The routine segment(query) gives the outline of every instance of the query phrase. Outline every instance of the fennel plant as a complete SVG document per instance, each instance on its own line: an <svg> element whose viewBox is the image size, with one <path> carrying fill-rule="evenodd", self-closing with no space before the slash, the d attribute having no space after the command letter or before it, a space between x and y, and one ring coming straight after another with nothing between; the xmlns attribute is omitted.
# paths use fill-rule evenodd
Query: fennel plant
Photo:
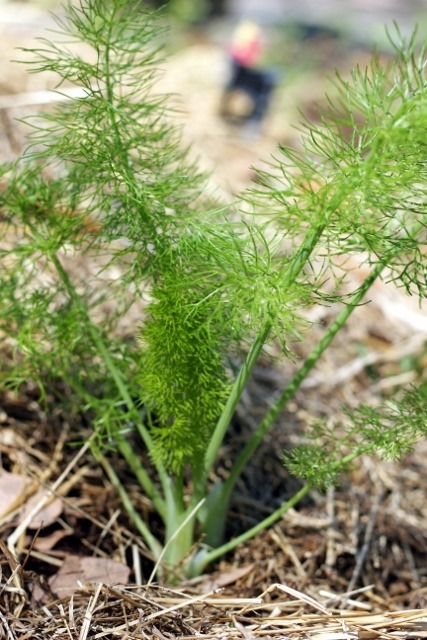
<svg viewBox="0 0 427 640"><path fill-rule="evenodd" d="M320 124L304 123L300 151L280 147L269 171L258 172L258 186L245 192L232 208L210 197L206 179L183 148L169 97L155 92L155 82L162 60L160 17L127 0L84 0L66 5L65 17L58 20L57 40L43 39L31 50L33 72L51 70L59 75L58 92L64 82L80 87L84 94L30 120L32 131L28 147L20 160L3 167L0 331L14 352L1 369L3 385L16 386L31 378L45 391L58 378L66 384L72 405L90 414L95 435L94 450L148 547L163 579L200 574L209 564L276 521L316 485L330 482L362 452L399 455L425 432L425 387L406 395L401 403L376 410L364 408L350 417L348 429L340 440L320 426L314 435L322 441L285 454L286 464L306 481L302 488L269 516L233 540L223 540L229 501L237 480L279 414L378 278L392 280L412 295L426 297L426 268L421 246L426 243L427 149L427 95L424 51L416 52L415 35L406 43L396 28L394 61L385 68L374 55L368 69L355 68L350 82L336 76L336 97ZM212 483L211 476L232 417L266 343L278 341L285 356L292 357L292 342L302 337L306 324L300 312L308 306L340 302L342 309L240 451L226 480ZM108 447L118 448L164 524L164 539L158 539L135 509L108 458ZM347 255L369 267L369 274L351 293L341 294L342 274L333 287L324 282L334 278L334 261ZM89 278L71 267L83 255L90 255L98 267ZM124 339L122 321L143 300L146 306ZM246 357L236 373L228 365L228 356L245 345ZM150 466L144 463L134 447L136 437L150 456ZM237 214L244 200L246 213Z"/></svg>

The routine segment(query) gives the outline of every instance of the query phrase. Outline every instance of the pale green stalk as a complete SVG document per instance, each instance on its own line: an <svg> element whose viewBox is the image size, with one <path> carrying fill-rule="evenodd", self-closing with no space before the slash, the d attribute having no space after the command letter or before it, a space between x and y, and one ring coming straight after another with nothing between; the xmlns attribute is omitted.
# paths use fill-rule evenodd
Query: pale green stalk
<svg viewBox="0 0 427 640"><path fill-rule="evenodd" d="M314 487L314 483L308 482L303 487L271 514L248 530L218 547L208 551L205 549L198 551L193 558L188 571L190 576L196 576L201 574L206 568L210 564L227 553L233 550L237 547L253 538L276 522L288 511L301 501L309 492ZM342 457L340 461L335 464L336 468L341 469L345 468L348 464L361 454L359 450Z"/></svg>
<svg viewBox="0 0 427 640"><path fill-rule="evenodd" d="M167 561L163 571L169 572L167 570L174 572L190 551L194 541L194 525L196 520L195 516L205 501L204 497L192 510L188 510L183 514L183 518L180 524L177 523L173 531L166 541L161 553L158 558L151 574L148 580L146 587L150 586L158 570L162 565L163 558ZM178 544L175 543L178 538L179 540Z"/></svg>
<svg viewBox="0 0 427 640"><path fill-rule="evenodd" d="M126 438L119 434L116 434L115 437L119 450L125 460L128 464L135 477L144 489L150 499L151 499L156 510L165 523L168 517L168 512L165 500L162 497L153 484L149 475L142 465L141 461Z"/></svg>
<svg viewBox="0 0 427 640"><path fill-rule="evenodd" d="M139 413L129 393L127 386L120 373L115 366L110 354L98 330L91 320L83 301L76 291L67 273L55 252L51 252L50 257L73 303L77 305L85 318L87 329L90 333L92 339L110 372L123 400L131 413L132 417L138 422L139 431L149 452L152 446L151 436L146 428L142 425ZM161 516L166 519L166 504L151 480L148 474L143 468L137 456L124 438L118 436L117 441L120 450L139 480ZM166 497L170 492L168 475L159 462L156 466Z"/></svg>
<svg viewBox="0 0 427 640"><path fill-rule="evenodd" d="M243 449L237 457L229 476L224 484L224 494L229 496L238 478L246 466L249 460L264 437L276 420L287 403L294 395L309 372L320 358L337 334L343 327L352 313L361 303L366 294L385 268L385 264L379 263L374 268L334 321L309 355L300 369L267 413L254 432Z"/></svg>
<svg viewBox="0 0 427 640"><path fill-rule="evenodd" d="M239 454L234 462L228 478L222 483L216 484L207 501L203 525L206 535L206 543L217 547L222 539L227 511L226 506L229 502L235 485L238 479L265 435L273 425L286 404L292 398L304 379L340 330L345 324L352 312L357 308L369 289L380 275L385 265L379 263L372 271L328 329L325 334L307 358L302 366L289 384L284 390L253 433L245 446Z"/></svg>
<svg viewBox="0 0 427 640"><path fill-rule="evenodd" d="M129 497L127 492L110 463L103 455L98 452L96 457L103 467L111 483L117 491L121 499L122 503L131 519L153 554L155 560L161 557L163 549L163 547L159 540L151 533L150 529L140 516L134 507Z"/></svg>
<svg viewBox="0 0 427 640"><path fill-rule="evenodd" d="M264 325L254 340L244 363L240 369L229 396L209 443L204 460L204 474L201 480L202 490L217 458L217 455L236 409L238 403L252 373L253 369L270 334L273 326L273 319ZM317 244L324 230L325 225L318 225L306 238L293 259L284 282L284 286L294 282L309 259Z"/></svg>

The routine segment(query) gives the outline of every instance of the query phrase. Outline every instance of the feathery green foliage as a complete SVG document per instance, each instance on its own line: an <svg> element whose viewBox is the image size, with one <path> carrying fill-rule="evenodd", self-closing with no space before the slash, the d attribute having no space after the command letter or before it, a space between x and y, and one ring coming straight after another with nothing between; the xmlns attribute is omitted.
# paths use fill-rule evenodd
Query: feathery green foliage
<svg viewBox="0 0 427 640"><path fill-rule="evenodd" d="M341 440L321 425L314 431L321 444L306 445L284 456L291 469L307 481L301 490L268 517L230 542L222 540L228 505L235 483L273 422L377 279L391 280L411 294L426 297L426 268L421 246L426 243L426 165L427 95L424 51L416 53L415 36L406 44L396 29L396 59L385 69L375 56L367 69L356 68L350 82L336 77L336 95L320 124L303 123L300 151L280 147L268 170L258 172L258 186L244 193L232 209L210 197L207 180L182 146L170 99L154 90L161 58L159 17L126 0L81 0L80 4L67 3L64 21L58 20L58 43L44 38L31 50L33 71L51 70L59 75L58 91L65 82L81 89L80 95L31 120L32 132L27 151L15 164L1 168L6 187L0 194L2 217L0 330L14 350L1 372L3 384L17 386L30 377L43 389L58 379L66 383L70 402L87 410L98 438L96 454L166 579L200 573L208 564L276 521L315 485L331 483L361 453L401 455L425 432L425 389L409 392L393 410L360 408ZM219 451L239 401L264 346L275 339L286 357L293 358L292 342L303 337L308 323L300 316L305 306L340 303L341 311L245 443L225 481L210 483ZM164 524L165 538L158 541L134 509L102 446L105 441L119 449ZM351 290L346 278L346 259L370 267L365 279ZM140 437L151 464L139 458L129 437ZM237 371L229 363L230 356L247 354ZM86 255L92 266L89 272L80 264ZM239 206L244 199L246 212L239 215Z"/></svg>
<svg viewBox="0 0 427 640"><path fill-rule="evenodd" d="M410 452L416 442L427 435L427 385L424 381L418 388L410 388L405 391L401 399L384 402L378 407L361 406L356 410L347 412L347 420L344 430L336 429L337 425L328 426L324 421L316 423L309 434L311 442L304 444L285 454L284 459L286 466L297 476L316 485L325 487L336 482L343 467L342 462L346 455L350 455L349 461L363 454L379 454L386 458L393 459L399 458Z"/></svg>

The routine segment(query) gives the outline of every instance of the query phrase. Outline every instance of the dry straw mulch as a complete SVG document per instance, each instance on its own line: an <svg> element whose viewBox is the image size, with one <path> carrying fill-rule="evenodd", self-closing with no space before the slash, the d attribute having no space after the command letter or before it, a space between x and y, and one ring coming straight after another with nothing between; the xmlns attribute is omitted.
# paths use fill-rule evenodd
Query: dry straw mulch
<svg viewBox="0 0 427 640"><path fill-rule="evenodd" d="M373 640L379 638L398 639L418 639L427 637L427 609L371 614L365 610L351 610L360 605L349 595L339 598L329 594L329 607L308 596L282 584L273 584L256 598L235 598L225 597L212 591L195 596L188 592L157 586L128 588L120 586L109 587L103 584L82 588L70 597L52 602L37 611L28 608L21 599L25 591L14 585L16 579L12 577L1 585L0 620L0 638L14 640L55 638L59 640L92 638L161 639L178 638L189 640L195 638L242 639L267 638L306 640Z"/></svg>
<svg viewBox="0 0 427 640"><path fill-rule="evenodd" d="M151 565L138 538L130 532L116 499L90 456L68 451L62 440L52 454L52 433L47 416L37 415L35 400L31 414L14 418L15 431L5 429L2 434L22 432L21 449L11 442L2 444L3 461L12 473L20 468L20 456L34 479L52 460L53 476L44 487L51 504L61 498L64 510L46 530L25 529L18 521L19 506L13 518L5 518L0 528L0 639L15 640L46 638L84 640L88 638L288 638L296 640L372 640L379 638L427 638L427 583L423 491L416 465L422 450L413 454L404 465L381 469L382 486L376 475L380 467L364 466L351 477L351 484L311 498L299 511L291 511L281 522L222 561L211 574L170 588L150 582ZM66 563L96 564L98 558L100 566L108 562L109 577L79 585L77 572L59 590L57 579ZM250 511L261 509L256 499L241 495L233 505L231 519L244 521ZM111 565L121 568L126 560L132 572L130 584L124 585L120 578L111 575ZM129 490L137 502L139 490L129 485ZM74 580L74 587L61 597ZM8 548L16 544L16 555ZM12 413L4 398L2 404ZM125 473L125 468L118 466L119 473ZM18 404L12 408L17 417Z"/></svg>

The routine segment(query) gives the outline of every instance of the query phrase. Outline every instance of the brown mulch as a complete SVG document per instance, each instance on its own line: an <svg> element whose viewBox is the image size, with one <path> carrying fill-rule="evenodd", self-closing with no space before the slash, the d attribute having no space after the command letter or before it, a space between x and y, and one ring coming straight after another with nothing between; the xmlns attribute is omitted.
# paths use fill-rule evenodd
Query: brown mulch
<svg viewBox="0 0 427 640"><path fill-rule="evenodd" d="M427 609L406 610L373 614L368 606L361 606L350 596L336 596L331 593L321 594L328 599L324 604L306 594L281 584L272 584L256 597L227 597L219 593L217 588L195 596L187 589L171 589L156 585L130 588L100 584L82 588L70 598L51 602L40 611L25 608L22 603L23 585L16 585L16 578L2 586L6 606L0 605L1 637L16 638L44 638L48 633L50 638L77 638L81 640L88 638L179 638L183 639L201 638L287 638L322 640L338 640L388 638L418 639L427 637Z"/></svg>
<svg viewBox="0 0 427 640"><path fill-rule="evenodd" d="M340 486L323 494L314 492L297 511L291 510L278 524L221 561L210 573L170 589L151 583L152 559L123 513L118 499L88 451L76 463L76 444L91 433L82 420L68 421L59 409L45 413L40 406L35 389L30 385L19 394L2 394L0 445L3 469L10 474L24 473L35 481L32 492L41 485L62 501L62 512L45 528L26 527L14 541L17 556L10 553L7 545L17 530L24 505L16 505L0 523L1 559L0 602L0 638L37 638L43 635L60 638L112 637L145 638L242 637L311 638L338 640L352 638L425 638L427 625L426 502L422 478L425 467L425 442L400 464L378 464L366 459ZM277 456L279 426L249 469L254 483L239 486L231 511L228 535L234 535L264 515L283 495L256 495L253 487L268 486L267 478L276 477L276 487L286 487L290 480ZM125 587L110 571L95 584L84 585L83 571L81 588L61 589L56 577L67 562L88 564L85 558L130 567L129 585ZM125 464L112 452L110 457L117 471L126 479L130 496L145 520L158 527L150 506L128 476ZM231 441L224 449L224 466L231 453ZM298 412L292 423L297 427Z"/></svg>

